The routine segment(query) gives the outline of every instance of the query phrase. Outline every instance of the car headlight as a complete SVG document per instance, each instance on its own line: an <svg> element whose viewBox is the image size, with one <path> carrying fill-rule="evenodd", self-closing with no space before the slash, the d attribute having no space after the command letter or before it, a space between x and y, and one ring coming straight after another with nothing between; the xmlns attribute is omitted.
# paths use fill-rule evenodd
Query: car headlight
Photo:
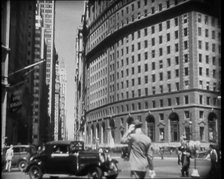
<svg viewBox="0 0 224 179"><path fill-rule="evenodd" d="M30 157L29 161L31 161L35 158L33 157L34 156Z"/></svg>

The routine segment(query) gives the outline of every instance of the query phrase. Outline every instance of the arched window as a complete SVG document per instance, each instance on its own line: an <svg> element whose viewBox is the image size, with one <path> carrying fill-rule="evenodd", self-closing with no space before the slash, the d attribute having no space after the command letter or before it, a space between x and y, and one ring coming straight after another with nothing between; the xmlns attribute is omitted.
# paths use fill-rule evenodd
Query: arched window
<svg viewBox="0 0 224 179"><path fill-rule="evenodd" d="M94 144L95 142L95 135L94 126L92 124L91 129L91 144Z"/></svg>
<svg viewBox="0 0 224 179"><path fill-rule="evenodd" d="M111 133L113 140L115 137L115 122L113 118L111 117L109 120L109 124L111 129Z"/></svg>
<svg viewBox="0 0 224 179"><path fill-rule="evenodd" d="M169 117L170 121L170 130L171 142L178 142L180 138L179 125L179 118L177 114L178 113L172 112Z"/></svg>
<svg viewBox="0 0 224 179"><path fill-rule="evenodd" d="M88 126L86 130L87 138L87 144L91 144L90 143L91 138L89 137L91 137L89 128Z"/></svg>
<svg viewBox="0 0 224 179"><path fill-rule="evenodd" d="M154 143L155 139L155 119L153 115L152 114L148 114L148 116L146 118L147 123L147 127L148 131L147 134L151 139Z"/></svg>
<svg viewBox="0 0 224 179"><path fill-rule="evenodd" d="M185 126L185 135L187 140L191 140L191 131L190 126Z"/></svg>
<svg viewBox="0 0 224 179"><path fill-rule="evenodd" d="M105 122L103 122L102 125L103 135L102 133L103 137L103 143L106 144L107 140L107 136L106 131Z"/></svg>
<svg viewBox="0 0 224 179"><path fill-rule="evenodd" d="M216 121L217 117L215 113L213 112L209 114L208 117L208 138L209 142L216 142Z"/></svg>
<svg viewBox="0 0 224 179"><path fill-rule="evenodd" d="M97 136L96 136L98 139L100 144L101 142L101 135L99 123L97 123L96 128Z"/></svg>

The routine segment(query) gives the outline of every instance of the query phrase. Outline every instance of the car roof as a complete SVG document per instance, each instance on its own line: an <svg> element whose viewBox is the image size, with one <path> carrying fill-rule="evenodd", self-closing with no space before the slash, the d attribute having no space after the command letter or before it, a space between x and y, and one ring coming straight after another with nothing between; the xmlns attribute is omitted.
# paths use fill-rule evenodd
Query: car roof
<svg viewBox="0 0 224 179"><path fill-rule="evenodd" d="M83 141L79 141L65 140L60 140L56 141L52 141L45 143L48 145L59 145L60 144L65 145L69 145L74 142L78 142L85 143Z"/></svg>
<svg viewBox="0 0 224 179"><path fill-rule="evenodd" d="M15 145L12 147L35 147L32 145Z"/></svg>
<svg viewBox="0 0 224 179"><path fill-rule="evenodd" d="M22 147L28 147L26 148L31 147L36 147L33 145L24 145L21 144L17 145L13 145L13 148ZM9 148L11 146L6 146L3 148Z"/></svg>

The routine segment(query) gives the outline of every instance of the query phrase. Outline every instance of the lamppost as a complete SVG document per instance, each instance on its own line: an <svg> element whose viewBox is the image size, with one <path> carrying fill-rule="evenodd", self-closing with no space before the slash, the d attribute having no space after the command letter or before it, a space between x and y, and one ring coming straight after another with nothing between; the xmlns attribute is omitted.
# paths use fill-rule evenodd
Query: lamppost
<svg viewBox="0 0 224 179"><path fill-rule="evenodd" d="M192 171L191 178L200 178L200 176L198 170L196 166L196 162L197 152L195 142L193 147L194 157L194 169ZM190 134L190 140L193 140L193 129L192 120L189 120Z"/></svg>

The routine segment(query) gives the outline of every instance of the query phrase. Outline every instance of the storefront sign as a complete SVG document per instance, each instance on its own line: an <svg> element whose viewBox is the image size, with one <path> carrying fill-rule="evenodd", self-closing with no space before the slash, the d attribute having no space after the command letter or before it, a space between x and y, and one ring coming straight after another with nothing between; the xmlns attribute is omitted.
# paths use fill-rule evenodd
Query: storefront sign
<svg viewBox="0 0 224 179"><path fill-rule="evenodd" d="M22 105L22 96L23 92L22 94L22 89L18 89L14 91L13 92L11 95L9 107L11 112L16 112Z"/></svg>

